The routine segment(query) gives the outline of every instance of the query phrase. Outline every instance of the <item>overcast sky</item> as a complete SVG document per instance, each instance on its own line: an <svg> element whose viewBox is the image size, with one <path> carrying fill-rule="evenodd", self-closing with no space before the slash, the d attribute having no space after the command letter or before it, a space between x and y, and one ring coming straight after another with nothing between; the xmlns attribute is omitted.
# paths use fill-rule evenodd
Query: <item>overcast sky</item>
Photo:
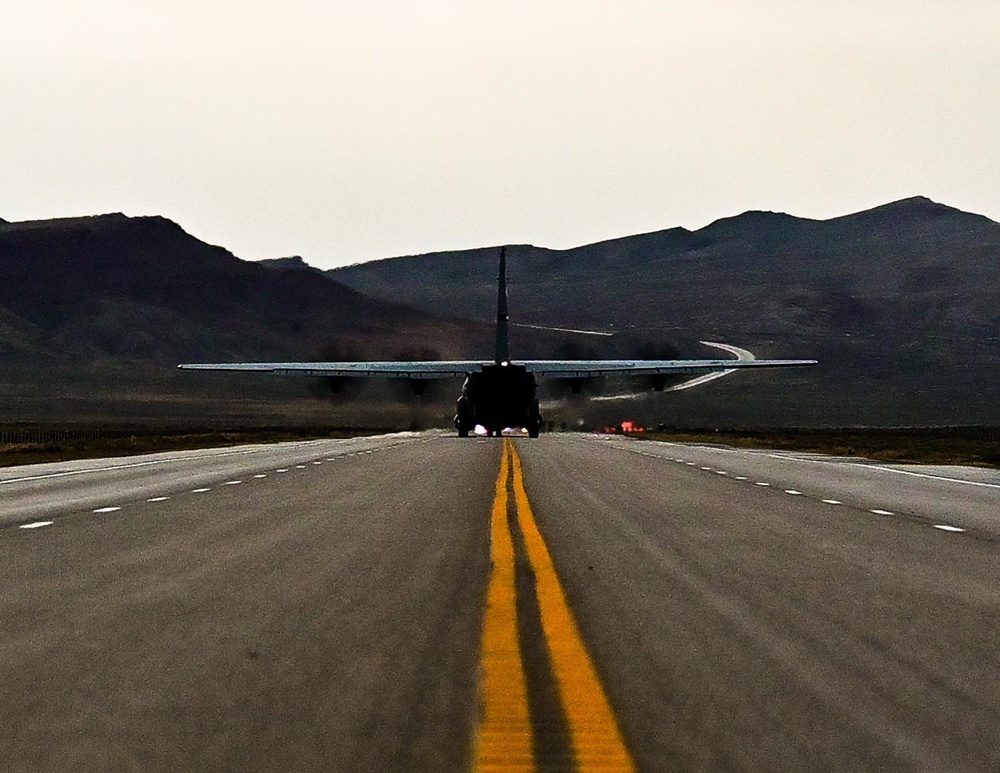
<svg viewBox="0 0 1000 773"><path fill-rule="evenodd" d="M288 0L9 0L0 15L0 218L21 220L111 212L165 215L202 240L224 246L247 260L298 254L319 267L432 250L527 242L557 248L681 225L692 228L754 208L817 218L836 216L917 194L1000 220L1000 6L996 0L544 0L495 2Z"/></svg>

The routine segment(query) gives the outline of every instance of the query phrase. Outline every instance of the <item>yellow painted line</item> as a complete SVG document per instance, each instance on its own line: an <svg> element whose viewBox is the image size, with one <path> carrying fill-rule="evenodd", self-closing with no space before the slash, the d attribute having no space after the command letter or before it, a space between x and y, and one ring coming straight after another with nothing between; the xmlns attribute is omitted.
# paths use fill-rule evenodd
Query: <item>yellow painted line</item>
<svg viewBox="0 0 1000 773"><path fill-rule="evenodd" d="M567 719L575 759L580 772L603 771L634 771L635 767L625 743L592 661L587 651L567 601L547 547L539 531L527 497L520 460L512 441L506 439L505 455L509 452L513 466L514 491L518 520L535 577L542 627L549 649L562 707Z"/></svg>
<svg viewBox="0 0 1000 773"><path fill-rule="evenodd" d="M482 682L480 687L483 710L475 745L475 771L535 771L526 683L519 643L517 620L515 578L515 553L508 522L508 506L507 483L510 461L509 441L505 441L491 517L491 549L492 571L488 591L481 647Z"/></svg>

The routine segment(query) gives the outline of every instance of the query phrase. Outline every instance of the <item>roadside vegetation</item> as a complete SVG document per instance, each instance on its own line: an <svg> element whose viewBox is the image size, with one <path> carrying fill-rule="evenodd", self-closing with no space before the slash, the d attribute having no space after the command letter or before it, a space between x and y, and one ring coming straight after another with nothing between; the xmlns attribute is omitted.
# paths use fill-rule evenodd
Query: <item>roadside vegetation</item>
<svg viewBox="0 0 1000 773"><path fill-rule="evenodd" d="M203 427L117 427L104 425L68 426L21 424L0 426L0 467L77 459L133 455L158 452L328 438L343 438L392 431L385 429L315 426L289 427L254 427L230 429Z"/></svg>
<svg viewBox="0 0 1000 773"><path fill-rule="evenodd" d="M1000 467L1000 427L915 427L911 428L862 428L721 430L662 429L644 434L649 440L716 444L746 448L765 448L819 453L842 457L858 457L897 463L949 464Z"/></svg>
<svg viewBox="0 0 1000 773"><path fill-rule="evenodd" d="M918 428L731 429L664 428L645 432L642 437L649 440L714 444L748 448L764 448L820 453L842 457L857 457L897 463L949 464L972 465L1000 468L1000 427L956 427ZM226 428L198 426L149 426L11 424L0 426L0 466L8 466L110 456L121 456L166 451L327 438L342 438L396 431L403 427L270 426ZM406 429L420 429L431 424L412 424Z"/></svg>

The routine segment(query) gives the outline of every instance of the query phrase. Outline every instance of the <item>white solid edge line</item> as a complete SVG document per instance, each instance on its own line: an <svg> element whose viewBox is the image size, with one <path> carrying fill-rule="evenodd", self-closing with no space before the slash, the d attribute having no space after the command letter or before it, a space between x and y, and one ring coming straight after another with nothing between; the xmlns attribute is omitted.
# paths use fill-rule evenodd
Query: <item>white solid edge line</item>
<svg viewBox="0 0 1000 773"><path fill-rule="evenodd" d="M909 476L955 483L974 486L1000 489L1000 485L975 481L970 481L942 476L938 476L924 473L919 473L901 470L875 465L864 465L856 463L848 463L856 466Z"/></svg>
<svg viewBox="0 0 1000 773"><path fill-rule="evenodd" d="M47 474L0 480L0 486L42 480L139 468L160 465L219 458L233 456L251 455L269 450L272 444L265 444L257 446L242 447L238 450L231 450L211 453L212 449L192 449L192 453L184 452L185 456L114 465L76 470L71 470ZM289 441L287 445L296 447L315 445L325 441L321 439L302 441ZM400 441L399 445L410 441ZM424 438L421 442L429 442Z"/></svg>
<svg viewBox="0 0 1000 773"><path fill-rule="evenodd" d="M973 486L1000 489L1000 484L971 481L949 477L896 469L875 464L867 464L856 462L847 462L822 459L806 459L787 455L740 449L733 449L751 454L765 453L769 458L807 464L815 464L849 466L914 477Z"/></svg>
<svg viewBox="0 0 1000 773"><path fill-rule="evenodd" d="M61 472L3 480L0 480L0 485L5 485L49 479L123 470L190 461L199 461L205 459L214 459L224 457L255 454L265 449L262 447L235 451L198 455L192 455L181 457L146 461L77 470L70 470Z"/></svg>

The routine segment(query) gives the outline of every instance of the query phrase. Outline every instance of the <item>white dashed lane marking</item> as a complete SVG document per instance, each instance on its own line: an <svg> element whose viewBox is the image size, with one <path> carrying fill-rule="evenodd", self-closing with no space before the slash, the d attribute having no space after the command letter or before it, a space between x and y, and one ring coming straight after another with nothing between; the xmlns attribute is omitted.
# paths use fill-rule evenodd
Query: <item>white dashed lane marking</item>
<svg viewBox="0 0 1000 773"><path fill-rule="evenodd" d="M664 461L671 461L691 467L699 467L697 463L684 460L680 458L673 459L642 451L632 451L640 455L660 459ZM949 533L966 533L966 529L945 524L932 524L932 528ZM868 509L870 513L881 516L897 516L894 512L882 509ZM721 476L728 476L727 471L713 469L712 467L700 466L701 471L712 472ZM844 505L842 501L833 498L819 500L824 504L835 506ZM806 496L801 491L793 489L783 489L784 493L794 496ZM730 477L737 481L748 481L749 477L739 475ZM753 484L760 487L772 487L771 483L760 481ZM921 475L918 477L924 477L943 480L952 480L930 475ZM778 455L776 458L785 458ZM984 485L995 485L993 484L980 484Z"/></svg>
<svg viewBox="0 0 1000 773"><path fill-rule="evenodd" d="M76 471L68 473L63 473L5 481L2 483L13 483L69 475L81 474L88 471ZM328 458L325 461L332 462L338 461L350 456L359 456L363 454L373 454L386 449L363 450ZM54 525L56 521L37 521L18 525L18 529L32 530ZM117 512L122 510L122 506L104 506L91 510L96 514L105 514ZM146 498L146 503L158 503L170 500L172 496L162 495ZM121 465L105 469L124 469L134 467L145 467L154 463L142 463ZM212 488L207 486L193 489L189 493L199 494L211 492ZM231 480L218 484L224 486L233 486L242 484L244 480ZM269 476L265 473L253 474L253 479L264 479ZM288 473L291 468L281 468L274 471L278 473ZM295 465L295 469L307 469L307 463ZM311 465L322 465L322 460L312 460ZM387 447L394 448L405 444L400 443ZM650 453L650 457L661 458ZM225 456L230 454L220 454Z"/></svg>

